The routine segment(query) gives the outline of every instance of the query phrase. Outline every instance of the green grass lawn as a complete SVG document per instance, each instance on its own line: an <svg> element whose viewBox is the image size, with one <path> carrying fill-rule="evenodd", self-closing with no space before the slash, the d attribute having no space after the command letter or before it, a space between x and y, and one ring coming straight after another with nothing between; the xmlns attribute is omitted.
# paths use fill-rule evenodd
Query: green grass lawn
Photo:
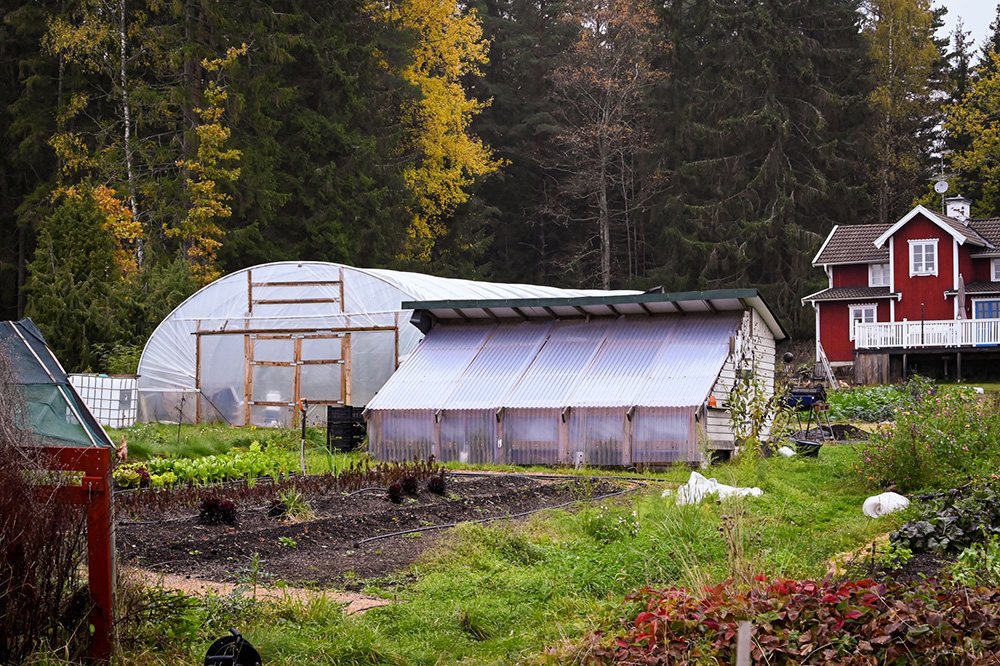
<svg viewBox="0 0 1000 666"><path fill-rule="evenodd" d="M682 507L660 496L664 484L651 484L637 493L594 505L582 503L574 511L552 510L515 524L465 525L453 531L440 546L399 577L371 583L368 592L397 600L396 604L347 618L333 604L260 604L230 598L200 602L191 643L170 638L155 652L133 651L127 662L195 663L210 639L236 625L262 653L267 664L382 664L407 665L521 663L565 638L573 639L597 628L610 628L623 613L623 596L644 586L695 585L727 579L734 566L721 528L724 516L735 516L747 557L736 559L737 568L783 577L823 577L830 556L864 545L898 525L899 515L871 521L860 512L867 491L855 482L854 453L850 446L826 446L819 459L774 459L713 467L705 473L729 484L761 487L763 497ZM683 467L659 475L666 480L684 480L691 473ZM375 547L359 556L379 557Z"/></svg>

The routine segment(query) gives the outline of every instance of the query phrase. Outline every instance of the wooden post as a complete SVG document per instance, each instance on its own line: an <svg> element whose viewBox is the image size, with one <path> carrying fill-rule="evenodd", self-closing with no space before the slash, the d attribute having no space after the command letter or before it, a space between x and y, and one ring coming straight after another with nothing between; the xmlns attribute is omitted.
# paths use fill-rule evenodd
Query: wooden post
<svg viewBox="0 0 1000 666"><path fill-rule="evenodd" d="M343 391L342 398L346 407L352 405L351 384L352 365L351 360L351 333L346 333L342 343L343 371L342 375Z"/></svg>
<svg viewBox="0 0 1000 666"><path fill-rule="evenodd" d="M398 369L399 365L399 312L397 311L394 315L394 325L393 329L394 333L394 369Z"/></svg>
<svg viewBox="0 0 1000 666"><path fill-rule="evenodd" d="M248 306L247 310L249 316L253 314L253 290L252 271L247 269L247 290ZM249 322L247 325L249 326Z"/></svg>
<svg viewBox="0 0 1000 666"><path fill-rule="evenodd" d="M960 351L956 351L956 378L958 382L962 382L962 355Z"/></svg>
<svg viewBox="0 0 1000 666"><path fill-rule="evenodd" d="M95 628L91 640L91 657L98 661L106 662L110 660L113 648L114 601L114 536L112 515L111 448L102 446L87 448L65 447L46 447L43 451L49 462L49 469L69 471L82 471L84 475L79 486L37 487L36 492L39 496L68 504L86 506L88 583L91 605L88 621Z"/></svg>
<svg viewBox="0 0 1000 666"><path fill-rule="evenodd" d="M253 341L250 335L244 335L244 346L245 390L244 390L245 404L244 413L245 417L244 426L251 426L251 405L253 389L253 368L252 364L253 356Z"/></svg>
<svg viewBox="0 0 1000 666"><path fill-rule="evenodd" d="M201 371L201 336L196 334L196 360L195 383L195 387L197 391L196 400L196 424L201 422ZM200 319L196 323L196 332L200 330Z"/></svg>
<svg viewBox="0 0 1000 666"><path fill-rule="evenodd" d="M293 409L292 422L293 427L297 426L300 411L299 407L301 398L302 337L295 337L293 340L293 359L294 363L293 380L293 403L297 406ZM303 423L305 420L305 413L302 412Z"/></svg>

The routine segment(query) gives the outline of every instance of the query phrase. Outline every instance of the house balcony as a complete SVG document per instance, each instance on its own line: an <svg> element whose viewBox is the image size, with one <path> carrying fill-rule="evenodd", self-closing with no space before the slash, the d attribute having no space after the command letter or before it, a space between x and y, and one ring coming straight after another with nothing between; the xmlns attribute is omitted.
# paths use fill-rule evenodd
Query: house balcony
<svg viewBox="0 0 1000 666"><path fill-rule="evenodd" d="M1000 345L1000 318L984 319L915 321L862 323L856 323L854 341L855 349L919 349L985 347Z"/></svg>

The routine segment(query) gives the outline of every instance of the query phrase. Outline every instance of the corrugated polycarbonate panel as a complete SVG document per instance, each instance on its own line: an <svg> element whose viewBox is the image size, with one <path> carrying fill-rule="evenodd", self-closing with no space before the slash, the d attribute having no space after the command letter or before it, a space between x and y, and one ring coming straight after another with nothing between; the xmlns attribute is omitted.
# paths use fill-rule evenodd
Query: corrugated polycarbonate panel
<svg viewBox="0 0 1000 666"><path fill-rule="evenodd" d="M495 464L496 460L497 443L495 411L491 409L481 410L443 410L440 416L440 442L437 459L441 462L457 461L472 464Z"/></svg>
<svg viewBox="0 0 1000 666"><path fill-rule="evenodd" d="M569 453L570 461L575 463L577 453L581 451L584 464L598 466L621 466L632 462L625 457L627 436L626 409L618 407L609 408L599 407L584 407L571 410L569 420Z"/></svg>
<svg viewBox="0 0 1000 666"><path fill-rule="evenodd" d="M578 321L560 321L552 328L547 341L504 402L504 406L511 408L532 407L554 407L561 408L567 406L572 391L586 372L590 362L599 350L610 328L614 323L611 319L590 322Z"/></svg>
<svg viewBox="0 0 1000 666"><path fill-rule="evenodd" d="M389 411L373 411L368 414L369 453L378 460L403 462L415 459L426 460L435 452L435 433L436 427L433 410L405 410L401 409Z"/></svg>
<svg viewBox="0 0 1000 666"><path fill-rule="evenodd" d="M673 321L662 319L643 319L639 320L619 320L611 329L607 338L580 382L569 397L567 404L571 406L629 406L634 404L634 398L663 346L668 343L674 329Z"/></svg>
<svg viewBox="0 0 1000 666"><path fill-rule="evenodd" d="M522 408L518 409L505 409L503 413L503 462L520 465L569 463L560 453L560 429L564 427L561 421L561 410L553 408Z"/></svg>
<svg viewBox="0 0 1000 666"><path fill-rule="evenodd" d="M700 453L694 429L694 412L691 408L657 407L639 407L634 411L632 423L632 463L662 464L698 460Z"/></svg>
<svg viewBox="0 0 1000 666"><path fill-rule="evenodd" d="M729 355L730 338L736 334L742 320L743 312L673 318L669 340L646 373L646 377L633 396L633 404L641 406L673 407L698 406L705 401Z"/></svg>
<svg viewBox="0 0 1000 666"><path fill-rule="evenodd" d="M545 342L553 322L522 322L496 325L478 353L458 380L445 405L445 409L498 408L505 404L505 399Z"/></svg>
<svg viewBox="0 0 1000 666"><path fill-rule="evenodd" d="M438 409L443 408L456 385L471 364L494 329L495 325L478 325L474 326L443 326L435 329L423 342L416 353L394 373L391 379L368 404L368 408L374 410L399 409Z"/></svg>

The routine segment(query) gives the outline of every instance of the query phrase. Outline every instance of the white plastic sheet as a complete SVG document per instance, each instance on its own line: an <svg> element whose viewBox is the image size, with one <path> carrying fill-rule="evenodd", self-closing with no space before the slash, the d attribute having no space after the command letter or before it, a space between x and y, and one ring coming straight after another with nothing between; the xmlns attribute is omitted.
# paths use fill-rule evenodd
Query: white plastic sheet
<svg viewBox="0 0 1000 666"><path fill-rule="evenodd" d="M905 497L893 492L886 492L866 499L863 505L863 513L870 518L877 518L884 515L907 508L911 502Z"/></svg>
<svg viewBox="0 0 1000 666"><path fill-rule="evenodd" d="M708 496L712 495L722 499L732 496L761 496L764 492L759 488L755 487L751 488L735 487L719 483L715 478L707 478L697 472L692 472L688 482L677 490L677 496L676 503L683 505L699 503ZM669 489L664 491L663 496L671 494Z"/></svg>

